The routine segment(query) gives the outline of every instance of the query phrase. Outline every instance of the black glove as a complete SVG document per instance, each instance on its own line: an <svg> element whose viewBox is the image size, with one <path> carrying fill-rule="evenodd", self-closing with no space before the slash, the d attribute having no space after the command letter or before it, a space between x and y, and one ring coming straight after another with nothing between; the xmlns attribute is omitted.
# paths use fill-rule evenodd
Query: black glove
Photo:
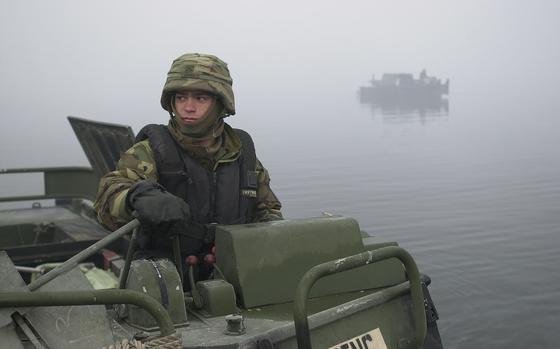
<svg viewBox="0 0 560 349"><path fill-rule="evenodd" d="M173 236L185 230L190 217L190 209L188 204L182 199L168 192L160 185L154 182L148 181L141 181L136 183L129 189L126 200L127 207L132 211L135 211L138 219L144 228L152 232L168 234L169 236Z"/></svg>

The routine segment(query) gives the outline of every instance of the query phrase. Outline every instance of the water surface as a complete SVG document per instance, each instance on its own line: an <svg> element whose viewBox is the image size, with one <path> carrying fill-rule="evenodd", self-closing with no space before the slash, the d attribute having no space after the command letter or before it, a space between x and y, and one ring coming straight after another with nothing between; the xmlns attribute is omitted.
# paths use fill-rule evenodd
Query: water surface
<svg viewBox="0 0 560 349"><path fill-rule="evenodd" d="M555 348L559 339L556 322L560 317L560 253L560 159L558 131L560 127L560 106L558 100L528 93L522 104L514 98L519 94L506 91L497 98L489 98L473 86L463 85L458 81L457 91L450 93L448 110L387 112L359 102L356 93L359 86L328 88L317 86L302 100L294 89L283 95L288 102L285 108L270 109L264 116L244 118L242 113L228 120L234 125L251 131L255 139L258 155L271 174L273 188L283 202L285 217L290 218L317 216L325 212L355 217L367 233L394 239L413 254L423 272L431 276L433 282L430 288L440 314L440 330L446 348ZM2 167L65 165L87 165L86 161L62 114L51 121L61 129L46 135L43 128L29 130L39 139L48 139L50 144L45 146L14 136L8 128L1 131L3 139L18 138L3 144ZM13 178L1 186L3 194L14 191L24 194L41 188L18 185L19 180ZM137 131L142 121L112 119L103 121L130 123ZM22 121L31 125L41 119ZM20 154L34 154L28 158Z"/></svg>

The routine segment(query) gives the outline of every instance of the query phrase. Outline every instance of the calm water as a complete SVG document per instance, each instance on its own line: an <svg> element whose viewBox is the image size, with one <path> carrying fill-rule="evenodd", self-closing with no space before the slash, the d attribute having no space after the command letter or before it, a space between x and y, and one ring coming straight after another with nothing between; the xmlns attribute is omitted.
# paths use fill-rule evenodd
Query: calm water
<svg viewBox="0 0 560 349"><path fill-rule="evenodd" d="M449 112L396 114L384 114L349 97L338 110L321 110L316 121L321 129L294 130L287 144L278 141L287 157L281 157L277 151L262 160L271 168L274 187L284 203L287 217L316 216L323 211L352 216L358 219L362 228L373 235L382 235L396 240L416 257L421 269L433 278L431 290L440 314L439 324L445 348L558 348L560 309L560 198L559 105L557 101L534 97L515 102L514 95L503 95L490 101L482 94L458 90L449 97Z"/></svg>
<svg viewBox="0 0 560 349"><path fill-rule="evenodd" d="M458 82L452 90L447 111L428 112L388 113L359 102L356 93L358 86L350 86L308 94L303 103L295 91L286 91L287 105L268 111L266 116L251 119L249 115L259 113L247 108L229 121L234 125L251 131L255 139L259 156L271 173L273 188L283 202L285 216L289 218L317 216L327 212L355 217L366 232L396 240L414 255L422 271L432 277L431 291L440 315L439 325L445 348L557 348L560 337L557 322L560 316L560 160L558 131L560 127L560 106L557 100L540 96L525 97L521 92L492 95L463 86ZM3 142L2 167L87 164L69 128L65 123L63 106L57 106L60 117L48 119L62 132L50 134L37 131L38 140L48 140L47 146L40 147L21 139ZM137 132L144 120L135 119L115 119L103 121L130 123ZM7 125L2 134L9 139L16 127ZM22 152L35 154L31 159L18 156ZM23 128L37 121L22 119ZM158 121L144 115L146 122Z"/></svg>

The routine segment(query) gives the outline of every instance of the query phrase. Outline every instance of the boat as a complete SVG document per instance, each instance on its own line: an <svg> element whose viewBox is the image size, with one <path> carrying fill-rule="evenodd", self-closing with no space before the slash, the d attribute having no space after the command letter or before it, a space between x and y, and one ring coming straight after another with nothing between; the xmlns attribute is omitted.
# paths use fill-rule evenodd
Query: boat
<svg viewBox="0 0 560 349"><path fill-rule="evenodd" d="M182 274L180 259L133 260L139 223L136 219L111 233L96 222L92 204L100 175L114 167L118 158L134 141L131 127L70 117L70 121L92 167L73 167L1 170L0 176L35 172L43 174L45 192L37 195L2 197L0 202L24 202L27 207L1 209L0 214L0 271L3 281L0 285L0 343L9 348L329 348L351 349L443 348L436 323L438 315L428 290L430 278L420 273L412 256L395 242L363 232L355 218L325 215L319 217L216 227L214 251L206 256L187 258L188 270ZM195 280L195 270L201 262L214 269L209 280ZM189 292L182 288L187 283Z"/></svg>
<svg viewBox="0 0 560 349"><path fill-rule="evenodd" d="M371 86L361 87L359 93L361 101L378 100L428 100L441 97L449 94L449 78L443 84L441 79L427 75L426 70L422 70L417 80L411 73L386 73L382 75L381 79L375 79L375 76L370 80Z"/></svg>

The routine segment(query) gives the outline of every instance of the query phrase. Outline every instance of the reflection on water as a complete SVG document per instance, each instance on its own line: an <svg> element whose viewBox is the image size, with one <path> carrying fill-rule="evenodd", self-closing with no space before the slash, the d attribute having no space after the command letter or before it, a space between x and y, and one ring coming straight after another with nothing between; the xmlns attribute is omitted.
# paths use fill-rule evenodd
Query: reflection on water
<svg viewBox="0 0 560 349"><path fill-rule="evenodd" d="M374 117L378 114L383 115L383 122L394 122L399 123L404 122L419 121L423 123L430 118L448 117L449 113L449 102L446 96L449 92L449 78L443 84L440 79L433 76L428 76L424 69L416 80L412 74L400 73L383 74L381 80L374 77L370 80L371 86L364 87L360 87L358 94L360 103L370 105L371 113Z"/></svg>
<svg viewBox="0 0 560 349"><path fill-rule="evenodd" d="M426 98L380 98L378 97L364 98L360 95L360 103L369 105L372 116L381 115L384 122L408 122L419 121L423 123L430 119L446 119L449 115L449 102L447 98L438 97Z"/></svg>

